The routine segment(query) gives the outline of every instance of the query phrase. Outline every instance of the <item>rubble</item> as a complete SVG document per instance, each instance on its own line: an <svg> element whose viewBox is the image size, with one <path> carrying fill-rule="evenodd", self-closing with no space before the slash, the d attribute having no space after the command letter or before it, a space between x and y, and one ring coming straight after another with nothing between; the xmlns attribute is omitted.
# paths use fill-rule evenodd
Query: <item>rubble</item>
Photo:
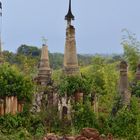
<svg viewBox="0 0 140 140"><path fill-rule="evenodd" d="M106 136L102 134L100 134L98 130L93 128L83 128L80 134L81 135L75 136L64 136L60 137L55 135L56 134L50 133L52 134L47 134L46 138L45 136L43 140L114 140L112 134L110 134L110 133Z"/></svg>

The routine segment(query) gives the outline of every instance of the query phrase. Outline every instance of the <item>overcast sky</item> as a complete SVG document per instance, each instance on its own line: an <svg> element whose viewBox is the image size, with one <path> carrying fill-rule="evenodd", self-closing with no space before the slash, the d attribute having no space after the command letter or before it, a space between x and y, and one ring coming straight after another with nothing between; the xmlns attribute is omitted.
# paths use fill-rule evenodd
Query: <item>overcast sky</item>
<svg viewBox="0 0 140 140"><path fill-rule="evenodd" d="M137 35L138 39L140 39L140 0L72 0L72 11L75 16L75 20L73 23L76 29L77 52L80 53L92 54L97 53L123 53L122 47L120 44L122 36L121 29L126 28ZM42 36L45 36L48 40L48 44L50 52L64 52L65 36L66 22L63 17L66 15L68 7L68 0L3 0L3 13L2 22L3 20L2 29L2 39L4 43L4 49L6 50L15 51L21 44L25 44L30 45L41 47L42 43Z"/></svg>

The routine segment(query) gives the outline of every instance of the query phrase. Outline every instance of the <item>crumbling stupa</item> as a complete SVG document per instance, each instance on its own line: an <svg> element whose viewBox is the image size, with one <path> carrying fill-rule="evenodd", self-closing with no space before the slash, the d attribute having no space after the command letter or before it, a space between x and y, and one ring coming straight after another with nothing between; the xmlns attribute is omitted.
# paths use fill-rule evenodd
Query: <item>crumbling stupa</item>
<svg viewBox="0 0 140 140"><path fill-rule="evenodd" d="M126 62L125 61L121 61L120 64L120 76L119 91L122 101L122 104L127 105L129 105L131 96L130 90L129 92L128 87L128 66Z"/></svg>
<svg viewBox="0 0 140 140"><path fill-rule="evenodd" d="M46 85L50 83L51 81L51 71L49 61L48 50L48 46L45 44L43 44L41 52L41 57L39 65L38 80L39 84L44 85Z"/></svg>
<svg viewBox="0 0 140 140"><path fill-rule="evenodd" d="M76 46L75 33L75 29L73 25L71 25L71 21L74 20L74 17L71 11L71 0L69 0L69 9L67 15L65 16L65 20L67 20L66 36L65 48L64 59L64 67L63 69L65 74L68 75L72 75L79 74L78 59L77 60Z"/></svg>

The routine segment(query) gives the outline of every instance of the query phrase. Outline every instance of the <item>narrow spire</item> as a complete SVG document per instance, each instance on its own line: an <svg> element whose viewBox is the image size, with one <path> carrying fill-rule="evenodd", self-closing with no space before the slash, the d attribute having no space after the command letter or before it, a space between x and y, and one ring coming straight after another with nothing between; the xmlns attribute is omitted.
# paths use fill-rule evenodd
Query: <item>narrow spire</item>
<svg viewBox="0 0 140 140"><path fill-rule="evenodd" d="M0 1L0 9L2 9L2 3Z"/></svg>
<svg viewBox="0 0 140 140"><path fill-rule="evenodd" d="M0 16L2 16L2 2L0 2Z"/></svg>
<svg viewBox="0 0 140 140"><path fill-rule="evenodd" d="M65 20L69 21L69 23L72 19L73 21L75 17L74 16L72 13L71 8L71 0L69 0L69 7L67 15L65 16Z"/></svg>

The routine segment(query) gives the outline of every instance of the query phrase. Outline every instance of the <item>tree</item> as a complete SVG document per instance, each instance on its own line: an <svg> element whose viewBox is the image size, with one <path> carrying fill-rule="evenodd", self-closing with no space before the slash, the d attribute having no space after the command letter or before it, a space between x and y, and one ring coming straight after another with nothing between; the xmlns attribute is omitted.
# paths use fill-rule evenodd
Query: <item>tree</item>
<svg viewBox="0 0 140 140"><path fill-rule="evenodd" d="M90 85L90 81L89 83L88 78L79 76L66 76L60 81L59 86L59 92L60 96L64 96L66 93L68 96L72 96L77 92L82 92L87 95L90 93L90 87L91 89Z"/></svg>
<svg viewBox="0 0 140 140"><path fill-rule="evenodd" d="M136 70L136 69L140 59L139 60L140 56L140 42L138 41L137 40L136 36L125 29L125 30L122 31L126 34L124 35L123 36L122 40L122 44L124 51L124 56L129 65L130 69L134 74Z"/></svg>
<svg viewBox="0 0 140 140"><path fill-rule="evenodd" d="M22 45L17 49L17 54L21 54L27 56L34 56L32 57L40 56L41 52L42 51L38 48L34 46Z"/></svg>
<svg viewBox="0 0 140 140"><path fill-rule="evenodd" d="M113 135L117 137L126 138L131 140L133 140L131 139L136 140L140 139L139 130L140 132L140 112L138 103L138 99L137 98L133 96L131 99L130 106L130 108L126 107L124 107L118 111L115 117L112 117L112 116L108 119L107 124L107 128L104 128L107 130L113 134Z"/></svg>
<svg viewBox="0 0 140 140"><path fill-rule="evenodd" d="M79 104L79 103L75 105L74 108L73 121L72 119L75 128L77 132L78 131L79 131L83 128L89 127L92 128L98 128L98 122L92 108L91 108L90 104L86 103L87 104Z"/></svg>
<svg viewBox="0 0 140 140"><path fill-rule="evenodd" d="M0 65L0 97L11 96L17 96L19 100L25 100L31 102L34 91L34 85L31 79L28 77L19 72L19 71L16 67L12 66L10 66L7 64L2 64L4 65Z"/></svg>
<svg viewBox="0 0 140 140"><path fill-rule="evenodd" d="M107 115L112 109L114 97L117 95L118 92L117 92L119 73L117 71L116 67L118 64L118 62L114 62L112 63L108 62L108 59L102 56L97 55L93 57L92 65L90 67L86 67L88 68L88 70L84 70L82 74L89 78L91 90L91 92L96 93L97 96L99 100L99 111L101 112L105 112Z"/></svg>

